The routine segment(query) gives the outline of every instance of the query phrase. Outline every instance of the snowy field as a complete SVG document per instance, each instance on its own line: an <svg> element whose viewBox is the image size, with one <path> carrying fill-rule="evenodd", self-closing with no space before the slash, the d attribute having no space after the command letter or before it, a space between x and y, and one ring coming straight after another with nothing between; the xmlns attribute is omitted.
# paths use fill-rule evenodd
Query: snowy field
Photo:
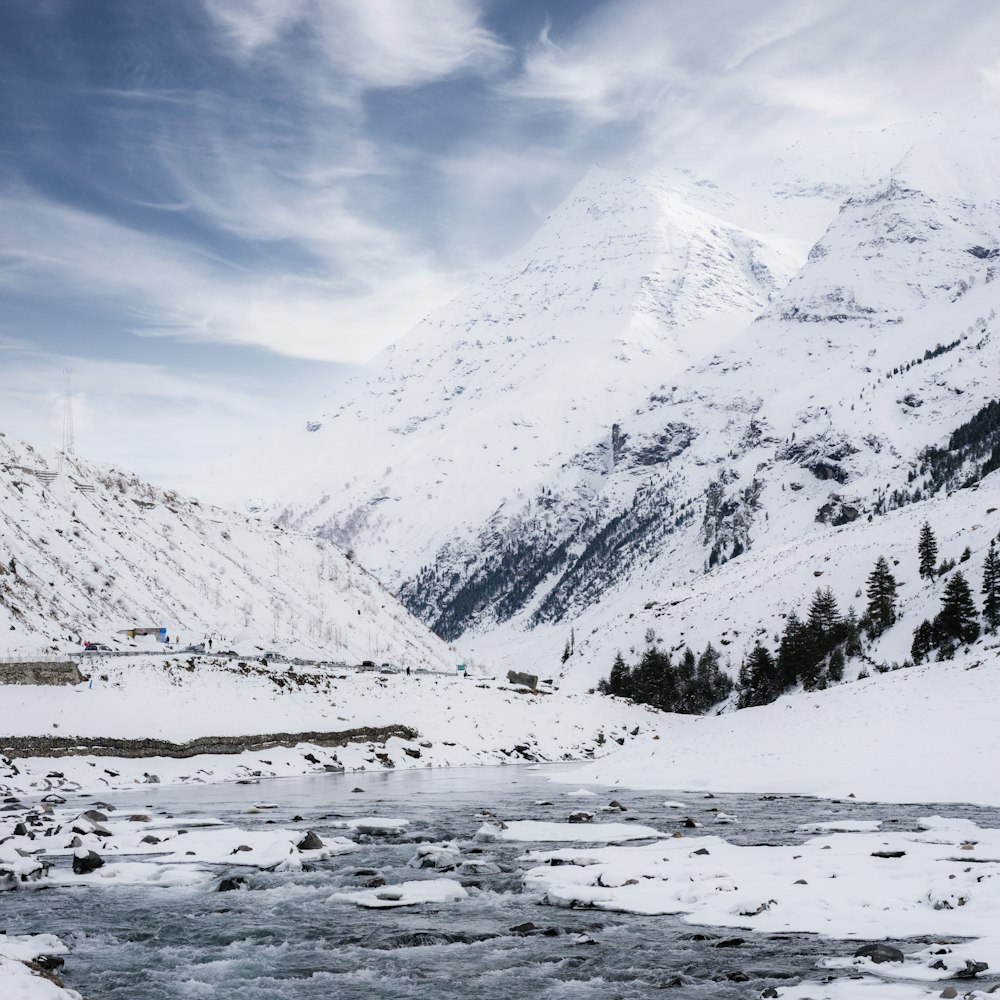
<svg viewBox="0 0 1000 1000"><path fill-rule="evenodd" d="M610 758L587 767L584 778L591 781L634 788L682 788L805 794L886 802L970 802L1000 806L1000 787L994 778L1000 765L1000 728L996 725L1000 685L1000 651L995 647L948 662L927 664L840 685L822 692L788 694L770 705L712 717L670 716L669 729L657 742L647 736Z"/></svg>
<svg viewBox="0 0 1000 1000"><path fill-rule="evenodd" d="M18 757L15 768L0 768L0 787L25 793L65 788L95 790L153 781L225 781L346 769L434 767L586 758L610 752L647 731L662 728L669 719L642 707L593 695L537 692L482 678L435 674L409 675L330 670L246 661L181 660L152 657L98 657L90 664L94 680L74 687L9 686L4 689L6 736L79 737L82 744L112 738L129 740L158 739L179 743L206 736L234 737L272 734L335 733L364 728L407 727L416 733L412 740L394 736L384 741L362 737L341 747L305 745L183 758L83 756L44 758Z"/></svg>

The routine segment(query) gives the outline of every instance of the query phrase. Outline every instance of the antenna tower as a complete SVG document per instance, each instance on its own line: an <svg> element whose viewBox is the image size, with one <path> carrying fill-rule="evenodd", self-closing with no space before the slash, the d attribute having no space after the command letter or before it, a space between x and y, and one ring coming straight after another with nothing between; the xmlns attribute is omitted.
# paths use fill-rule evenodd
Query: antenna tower
<svg viewBox="0 0 1000 1000"><path fill-rule="evenodd" d="M63 457L75 455L75 447L72 404L72 393L71 382L73 371L69 368L65 368L63 372L65 379L61 457L60 466Z"/></svg>

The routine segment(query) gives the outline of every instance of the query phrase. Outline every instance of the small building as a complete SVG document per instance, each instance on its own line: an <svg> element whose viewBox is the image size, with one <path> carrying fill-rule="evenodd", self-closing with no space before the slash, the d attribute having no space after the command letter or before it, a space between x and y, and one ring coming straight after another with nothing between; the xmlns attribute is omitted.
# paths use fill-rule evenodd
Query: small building
<svg viewBox="0 0 1000 1000"><path fill-rule="evenodd" d="M140 636L154 636L157 641L164 643L167 641L167 631L166 627L145 627L135 626L124 630L120 630L118 634L124 634L131 639Z"/></svg>

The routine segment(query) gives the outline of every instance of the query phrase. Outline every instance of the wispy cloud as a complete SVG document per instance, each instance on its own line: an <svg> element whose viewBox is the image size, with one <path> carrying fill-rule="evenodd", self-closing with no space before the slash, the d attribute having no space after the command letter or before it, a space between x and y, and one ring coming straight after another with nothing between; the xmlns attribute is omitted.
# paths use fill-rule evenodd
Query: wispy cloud
<svg viewBox="0 0 1000 1000"><path fill-rule="evenodd" d="M0 211L6 222L0 237L0 287L23 294L41 294L56 281L64 294L82 300L118 300L135 334L250 344L298 357L351 363L366 360L450 296L455 286L417 258L382 258L380 268L367 273L366 282L345 291L343 278L309 277L287 274L263 276L202 253L196 247L133 230L111 220L26 194L0 197Z"/></svg>
<svg viewBox="0 0 1000 1000"><path fill-rule="evenodd" d="M983 99L996 65L993 40L1000 30L1000 10L992 5L964 5L961 16L949 5L914 5L903 0L886 0L863 7L810 0L793 3L747 4L733 0L706 5L687 0L666 4L653 0L624 0L600 8L570 36L554 41L550 28L543 31L526 56L523 73L506 86L511 96L527 101L560 106L595 128L612 121L633 120L641 126L642 136L628 153L649 161L688 156L709 142L738 148L750 138L758 146L765 141L775 151L795 140L797 128L815 133L827 128L875 128L936 110L954 109L963 116L969 105Z"/></svg>
<svg viewBox="0 0 1000 1000"><path fill-rule="evenodd" d="M478 5L462 0L306 0L255 0L249 4L241 0L206 0L207 10L226 31L242 57L266 58L275 55L268 50L294 30L304 27L311 35L328 68L346 84L362 88L411 86L446 77L458 71L490 73L508 61L511 50L482 25Z"/></svg>

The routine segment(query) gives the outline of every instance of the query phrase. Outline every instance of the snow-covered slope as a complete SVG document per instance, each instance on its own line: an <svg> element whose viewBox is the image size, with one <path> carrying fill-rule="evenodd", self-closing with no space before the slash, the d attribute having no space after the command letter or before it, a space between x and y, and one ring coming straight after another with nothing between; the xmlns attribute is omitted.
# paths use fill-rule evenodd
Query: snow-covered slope
<svg viewBox="0 0 1000 1000"><path fill-rule="evenodd" d="M944 482L925 467L924 456L1000 394L996 306L1000 303L1000 138L983 130L978 136L938 136L885 163L873 182L828 183L776 176L731 194L686 176L639 180L595 172L549 221L524 253L489 275L374 365L303 445L287 444L272 508L286 522L349 542L434 630L502 664L561 651L572 627L600 644L604 664L641 604L690 585L717 566L754 551L766 566L772 548L830 538L835 527L866 522L928 493L960 486L978 467L970 460ZM809 220L828 215L792 275L788 262L807 227L796 226L794 206L809 202ZM600 669L572 665L579 683L592 683ZM867 550L849 572L860 580L873 558Z"/></svg>
<svg viewBox="0 0 1000 1000"><path fill-rule="evenodd" d="M349 561L333 544L244 515L231 513L157 489L128 474L69 458L62 460L0 436L0 653L30 658L42 652L77 649L81 640L105 641L115 649L134 649L153 640L129 640L120 633L134 627L165 627L174 647L213 638L216 650L232 648L252 654L255 647L355 664L367 658L404 665L454 670L454 654L414 618L366 571Z"/></svg>
<svg viewBox="0 0 1000 1000"><path fill-rule="evenodd" d="M712 213L725 204L715 189L616 175L595 168L547 222L535 239L380 357L351 385L336 409L320 415L298 442L285 441L261 463L270 471L263 495L283 523L314 530L356 548L360 560L393 585L410 577L452 539L469 536L506 499L533 495L569 456L601 434L643 394L723 344L760 312L772 291L786 281L797 265L781 240L770 241Z"/></svg>

